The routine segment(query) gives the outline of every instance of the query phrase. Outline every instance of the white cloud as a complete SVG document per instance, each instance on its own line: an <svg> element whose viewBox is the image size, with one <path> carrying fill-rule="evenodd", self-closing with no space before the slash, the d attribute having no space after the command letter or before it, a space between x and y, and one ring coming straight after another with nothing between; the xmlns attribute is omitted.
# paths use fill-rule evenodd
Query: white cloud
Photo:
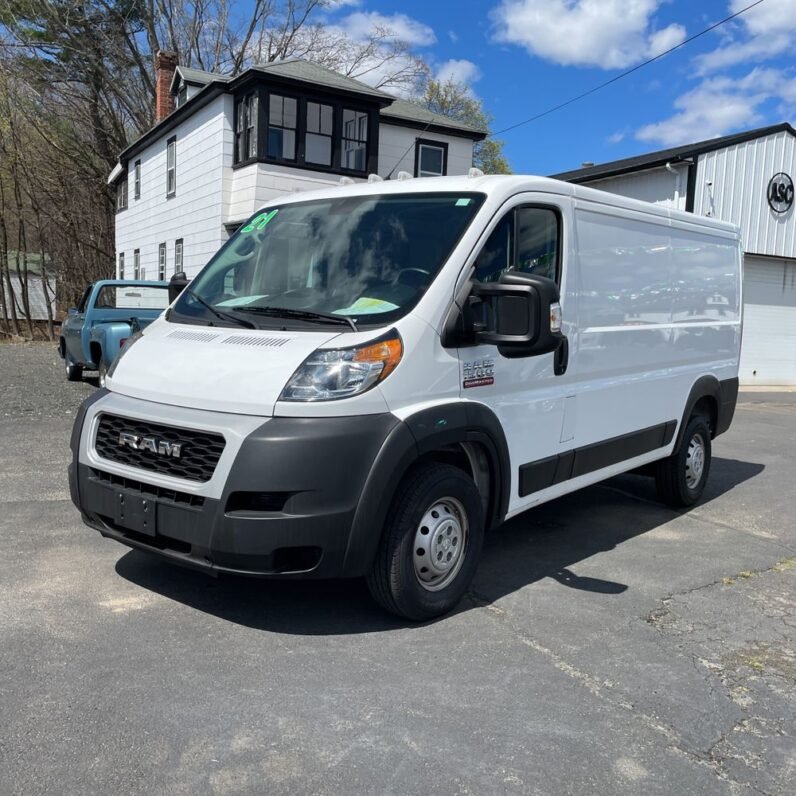
<svg viewBox="0 0 796 796"><path fill-rule="evenodd" d="M761 62L787 54L787 60L791 60L791 53L796 44L796 0L765 0L767 1L751 9L738 19L731 30L731 34L721 46L696 58L698 73L703 75L734 65L747 62ZM729 7L730 13L736 13L750 4L748 0L731 0Z"/></svg>
<svg viewBox="0 0 796 796"><path fill-rule="evenodd" d="M402 13L387 15L376 12L354 12L340 21L340 25L353 39L364 39L376 28L388 31L394 38L405 42L413 46L423 47L433 45L436 41L436 36L432 28Z"/></svg>
<svg viewBox="0 0 796 796"><path fill-rule="evenodd" d="M738 129L763 123L761 106L770 101L779 101L784 108L796 95L796 80L780 70L757 68L739 79L723 76L708 78L695 88L679 97L674 104L677 112L665 120L642 127L635 135L638 139L670 146L721 136Z"/></svg>
<svg viewBox="0 0 796 796"><path fill-rule="evenodd" d="M659 53L681 42L687 33L683 27L675 24L655 30L653 16L664 0L503 0L490 14L496 27L495 37L498 41L523 46L529 53L562 65L595 66L607 69L623 68Z"/></svg>
<svg viewBox="0 0 796 796"><path fill-rule="evenodd" d="M435 73L435 79L443 83L450 81L463 84L468 86L480 79L481 73L477 65L470 61L465 59L452 59L445 62L438 67Z"/></svg>
<svg viewBox="0 0 796 796"><path fill-rule="evenodd" d="M617 144L624 140L626 133L622 131L619 131L612 134L606 139L609 144Z"/></svg>

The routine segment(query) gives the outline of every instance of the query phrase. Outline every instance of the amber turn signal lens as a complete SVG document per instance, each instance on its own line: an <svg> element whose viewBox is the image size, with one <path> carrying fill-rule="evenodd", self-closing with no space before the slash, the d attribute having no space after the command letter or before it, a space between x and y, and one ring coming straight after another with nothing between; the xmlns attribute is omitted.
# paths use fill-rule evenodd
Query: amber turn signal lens
<svg viewBox="0 0 796 796"><path fill-rule="evenodd" d="M371 345L357 349L354 355L354 361L374 363L383 362L383 367L378 380L382 380L393 371L400 361L402 357L403 349L401 339L396 337L380 341Z"/></svg>

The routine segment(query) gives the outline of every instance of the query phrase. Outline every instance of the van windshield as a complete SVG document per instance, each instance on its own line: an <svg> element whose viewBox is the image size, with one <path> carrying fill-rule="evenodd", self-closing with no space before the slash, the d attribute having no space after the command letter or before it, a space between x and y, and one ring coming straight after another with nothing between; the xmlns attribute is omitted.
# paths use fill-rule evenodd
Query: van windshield
<svg viewBox="0 0 796 796"><path fill-rule="evenodd" d="M342 327L388 324L407 313L424 294L484 201L483 193L433 193L345 197L285 204L262 210L241 227L182 293L169 320L192 323L235 324L268 328L336 323Z"/></svg>

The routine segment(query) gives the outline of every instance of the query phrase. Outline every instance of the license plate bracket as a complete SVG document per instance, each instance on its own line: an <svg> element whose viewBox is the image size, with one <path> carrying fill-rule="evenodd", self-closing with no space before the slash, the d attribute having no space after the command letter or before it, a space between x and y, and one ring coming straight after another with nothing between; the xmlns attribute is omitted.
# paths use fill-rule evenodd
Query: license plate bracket
<svg viewBox="0 0 796 796"><path fill-rule="evenodd" d="M128 530L150 536L156 536L156 502L150 499L124 493L118 491L116 502L116 513L115 520L118 525Z"/></svg>

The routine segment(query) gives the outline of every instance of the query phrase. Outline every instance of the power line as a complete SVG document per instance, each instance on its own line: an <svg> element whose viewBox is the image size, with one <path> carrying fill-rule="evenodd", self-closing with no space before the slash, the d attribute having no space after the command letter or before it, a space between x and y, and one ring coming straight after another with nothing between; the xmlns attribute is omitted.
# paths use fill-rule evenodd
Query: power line
<svg viewBox="0 0 796 796"><path fill-rule="evenodd" d="M761 4L765 0L758 0L735 13L719 21L661 53L570 99L531 117L490 134L489 138L499 135L535 121L572 104L614 83L652 63L683 47Z"/></svg>

